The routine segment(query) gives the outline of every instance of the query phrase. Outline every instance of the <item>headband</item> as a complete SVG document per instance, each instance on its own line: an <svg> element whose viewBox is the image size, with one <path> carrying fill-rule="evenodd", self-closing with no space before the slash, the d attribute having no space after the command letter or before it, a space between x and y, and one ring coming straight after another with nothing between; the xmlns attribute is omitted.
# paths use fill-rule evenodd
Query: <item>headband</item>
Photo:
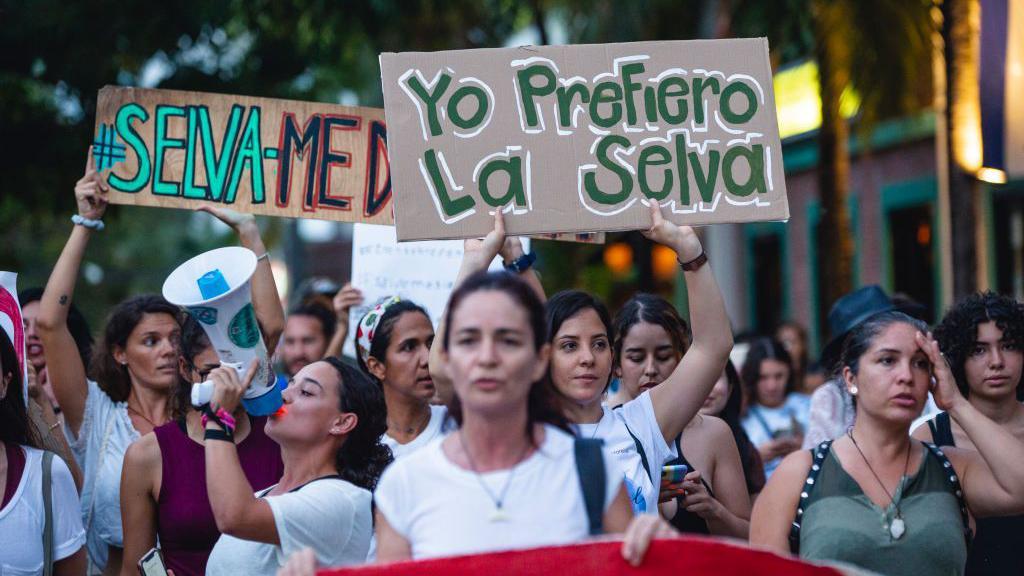
<svg viewBox="0 0 1024 576"><path fill-rule="evenodd" d="M370 354L371 345L377 329L388 308L402 300L399 296L392 296L384 299L362 317L357 328L356 337L356 342L357 352L364 365L367 364Z"/></svg>

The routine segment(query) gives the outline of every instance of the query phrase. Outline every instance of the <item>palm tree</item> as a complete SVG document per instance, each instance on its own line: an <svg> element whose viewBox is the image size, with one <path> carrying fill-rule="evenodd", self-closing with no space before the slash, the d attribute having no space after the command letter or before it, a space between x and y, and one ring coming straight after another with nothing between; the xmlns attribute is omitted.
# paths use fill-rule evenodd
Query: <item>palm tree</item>
<svg viewBox="0 0 1024 576"><path fill-rule="evenodd" d="M850 159L848 147L850 127L840 112L844 91L853 90L861 100L856 123L859 135L866 136L878 120L902 115L926 107L931 102L932 0L741 0L732 6L733 31L737 36L767 35L775 51L793 57L805 52L813 58L818 67L821 108L821 124L818 134L818 189L822 210L819 258L824 302L830 304L853 288L854 247L848 208Z"/></svg>

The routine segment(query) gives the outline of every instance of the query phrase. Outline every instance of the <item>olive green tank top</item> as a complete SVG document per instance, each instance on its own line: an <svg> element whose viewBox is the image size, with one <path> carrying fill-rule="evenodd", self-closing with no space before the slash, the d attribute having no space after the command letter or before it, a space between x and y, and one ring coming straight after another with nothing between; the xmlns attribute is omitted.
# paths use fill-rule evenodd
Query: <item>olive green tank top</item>
<svg viewBox="0 0 1024 576"><path fill-rule="evenodd" d="M953 492L959 489L958 482L951 481L956 473L923 445L924 457L918 471L898 486L895 494L905 525L905 531L899 539L892 538L889 528L897 510L892 504L883 509L874 504L863 492L858 484L842 467L831 449L822 462L813 488L802 506L802 527L800 531L800 557L808 560L844 562L885 575L963 575L967 554L960 498Z"/></svg>

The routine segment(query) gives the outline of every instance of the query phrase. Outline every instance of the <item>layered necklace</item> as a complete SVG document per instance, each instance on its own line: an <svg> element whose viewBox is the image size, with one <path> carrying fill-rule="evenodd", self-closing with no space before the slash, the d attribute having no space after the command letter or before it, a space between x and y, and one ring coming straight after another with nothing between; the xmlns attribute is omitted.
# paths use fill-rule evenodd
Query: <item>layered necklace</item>
<svg viewBox="0 0 1024 576"><path fill-rule="evenodd" d="M465 454L471 470L481 487L492 502L494 506L494 510L488 518L489 521L493 523L509 521L509 517L504 508L505 499L513 478L516 471L530 447L530 443L527 443L524 449L517 458L515 463L510 470L505 482L498 496L494 494L483 479L481 474L477 468L471 454L463 440L463 433L460 429L458 433L458 441Z"/></svg>
<svg viewBox="0 0 1024 576"><path fill-rule="evenodd" d="M890 506L895 507L895 514L892 520L887 527L892 538L897 540L901 538L906 531L906 527L900 509L900 502L895 500L895 491L891 493L889 491L873 468L858 444L850 429L847 434L873 476L886 494L890 499ZM902 500L904 484L907 478L907 474L911 449L908 445L903 473L897 486L897 490L900 494Z"/></svg>

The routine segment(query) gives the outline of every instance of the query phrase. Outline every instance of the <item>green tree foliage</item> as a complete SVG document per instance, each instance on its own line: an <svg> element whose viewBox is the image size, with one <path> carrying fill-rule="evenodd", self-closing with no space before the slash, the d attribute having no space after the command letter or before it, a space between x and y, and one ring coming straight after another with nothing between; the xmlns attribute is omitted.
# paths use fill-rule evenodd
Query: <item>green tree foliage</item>
<svg viewBox="0 0 1024 576"><path fill-rule="evenodd" d="M57 2L52 0L0 1L0 134L3 138L0 159L0 269L19 271L21 287L44 284L69 232L75 181L81 176L93 130L97 89L107 84L142 85L166 88L373 105L382 105L378 57L381 51L452 49L501 46L514 31L530 23L531 11L513 0L458 0L326 2L320 0L203 2L198 0ZM172 266L197 252L233 241L228 232L202 224L208 220L182 211L114 206L108 211L107 228L90 247L77 299L95 324L111 304L134 292L157 291ZM269 219L270 236L280 233L281 220Z"/></svg>

